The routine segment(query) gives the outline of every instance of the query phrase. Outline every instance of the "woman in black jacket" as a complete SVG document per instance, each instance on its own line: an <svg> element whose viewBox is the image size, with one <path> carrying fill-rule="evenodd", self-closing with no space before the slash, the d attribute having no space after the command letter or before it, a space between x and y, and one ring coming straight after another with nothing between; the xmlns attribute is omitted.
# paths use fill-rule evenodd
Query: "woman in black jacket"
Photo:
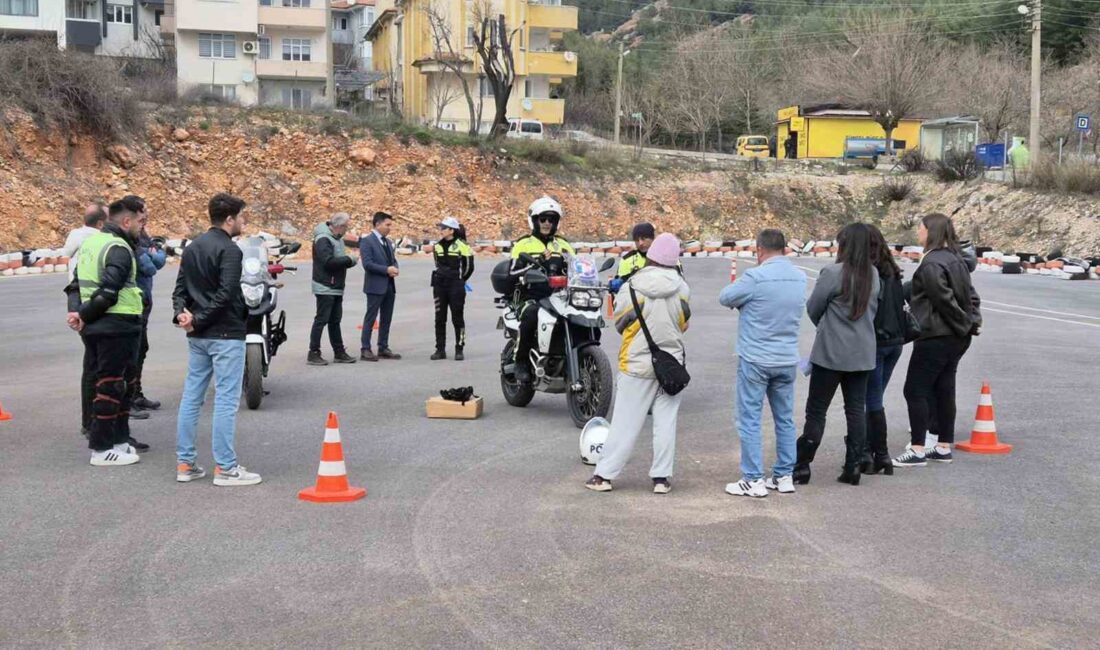
<svg viewBox="0 0 1100 650"><path fill-rule="evenodd" d="M866 397L867 421L867 445L860 471L865 474L876 474L881 471L892 476L893 468L887 445L887 422L884 407L884 393L901 354L905 339L906 314L902 282L902 272L896 263L881 231L876 226L870 226L871 258L879 276L881 288L874 322L876 337L876 365L868 380Z"/></svg>
<svg viewBox="0 0 1100 650"><path fill-rule="evenodd" d="M928 460L949 463L952 459L951 445L954 441L956 371L960 360L970 346L972 336L977 334L981 324L980 300L972 285L969 270L959 248L958 240L951 220L943 214L929 214L922 220L917 234L926 252L913 278L910 305L921 331L912 353L904 390L908 407L912 440L904 452L893 460L894 467L926 466ZM925 436L934 415L939 441L933 448L924 448Z"/></svg>

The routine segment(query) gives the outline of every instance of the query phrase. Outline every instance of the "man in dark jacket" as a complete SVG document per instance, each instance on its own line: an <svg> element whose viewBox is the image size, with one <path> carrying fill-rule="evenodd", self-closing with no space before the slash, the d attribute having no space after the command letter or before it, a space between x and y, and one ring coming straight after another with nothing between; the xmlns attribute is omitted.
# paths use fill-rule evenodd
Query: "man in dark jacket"
<svg viewBox="0 0 1100 650"><path fill-rule="evenodd" d="M173 296L174 322L188 333L189 365L179 409L177 429L177 482L188 482L203 478L206 470L197 465L195 443L198 420L207 389L212 378L216 381L212 435L213 456L216 464L214 482L216 486L244 486L260 483L261 477L239 465L234 447L236 415L238 411L245 364L246 309L240 285L243 253L231 238L241 235L245 220L242 212L246 203L237 197L222 193L211 198L208 208L212 227L189 244L184 250Z"/></svg>
<svg viewBox="0 0 1100 650"><path fill-rule="evenodd" d="M347 232L350 219L348 213L335 213L328 222L319 225L314 229L313 254L312 290L316 298L316 313L311 332L307 364L323 366L329 364L321 355L320 347L322 331L327 325L329 338L334 353L334 363L355 363L356 359L346 353L340 329L343 311L342 304L347 270L356 264L355 259L345 253L343 239Z"/></svg>
<svg viewBox="0 0 1100 650"><path fill-rule="evenodd" d="M125 199L110 204L108 219L101 232L90 237L81 245L73 280L66 289L68 296L68 325L81 334L85 347L85 372L91 379L95 390L89 431L90 463L95 466L129 465L139 461L136 450L130 443L129 415L141 328L143 302L141 292L136 283L135 240L140 229L139 216L142 206L136 202Z"/></svg>
<svg viewBox="0 0 1100 650"><path fill-rule="evenodd" d="M153 277L166 264L166 254L162 246L156 244L146 231L148 216L145 201L140 197L131 195L125 198L140 202L142 210L139 214L140 228L135 255L137 266L137 283L144 297L143 326L136 371L135 392L132 406L135 412L131 417L139 414L148 417L147 411L159 409L161 405L159 401L149 399L144 395L142 383L143 367L149 350L148 335L148 323L153 303ZM135 445L140 450L140 446Z"/></svg>
<svg viewBox="0 0 1100 650"><path fill-rule="evenodd" d="M400 274L393 244L388 237L394 218L385 212L376 212L372 220L373 231L359 239L360 255L365 272L363 292L367 295L367 309L363 322L361 341L361 360L374 362L380 359L400 360L401 355L390 351L388 339L396 295L396 278ZM377 356L371 349L371 334L376 317L379 321L378 348Z"/></svg>

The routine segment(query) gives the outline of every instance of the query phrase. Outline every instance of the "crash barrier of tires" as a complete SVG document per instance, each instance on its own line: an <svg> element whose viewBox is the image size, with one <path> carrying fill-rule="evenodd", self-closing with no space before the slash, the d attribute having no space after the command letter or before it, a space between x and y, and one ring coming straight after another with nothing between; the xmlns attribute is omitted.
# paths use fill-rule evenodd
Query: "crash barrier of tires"
<svg viewBox="0 0 1100 650"><path fill-rule="evenodd" d="M70 261L68 257L64 257L61 249L36 249L7 253L0 253L0 276L16 276L60 272L66 272Z"/></svg>
<svg viewBox="0 0 1100 650"><path fill-rule="evenodd" d="M1064 280L1079 280L1098 279L1098 270L1100 270L1100 258L1080 258L1060 256L1048 258L1038 254L1026 253L1009 254L987 249L978 249L978 271L1014 275L1038 275Z"/></svg>

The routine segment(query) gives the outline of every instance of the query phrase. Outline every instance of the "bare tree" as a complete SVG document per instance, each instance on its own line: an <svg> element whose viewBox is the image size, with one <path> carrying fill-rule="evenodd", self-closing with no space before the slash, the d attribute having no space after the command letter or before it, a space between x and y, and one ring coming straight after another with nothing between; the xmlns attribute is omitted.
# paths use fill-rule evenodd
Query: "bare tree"
<svg viewBox="0 0 1100 650"><path fill-rule="evenodd" d="M893 154L892 133L901 120L927 107L941 90L931 81L941 66L943 44L913 20L911 12L900 12L906 26L903 31L897 29L898 15L879 12L855 14L845 23L844 41L824 46L824 56L807 69L806 85L822 97L827 97L858 109L866 110L885 132L887 154Z"/></svg>
<svg viewBox="0 0 1100 650"><path fill-rule="evenodd" d="M475 66L458 47L462 45L455 37L452 20L448 12L448 5L438 0L434 0L425 5L423 9L429 28L429 32L432 44L434 61L446 71L445 76L454 77L467 103L469 119L469 134L476 137L480 131L481 117L480 105L475 105L474 91L470 87L470 80L467 73ZM443 109L437 105L437 115L441 115ZM478 104L480 104L480 89L478 89ZM439 86L449 86L449 84L435 84Z"/></svg>
<svg viewBox="0 0 1100 650"><path fill-rule="evenodd" d="M450 105L459 99L462 93L460 89L453 84L447 83L448 78L441 76L440 77L429 80L428 89L428 97L429 101L435 110L435 115L433 127L439 128L443 118L443 114Z"/></svg>
<svg viewBox="0 0 1100 650"><path fill-rule="evenodd" d="M979 118L987 141L997 141L1005 130L1024 126L1028 112L1028 97L1025 91L1029 83L1028 61L1016 46L1008 42L1001 42L985 48L973 44L962 47L950 53L955 65L944 71L942 85L945 104L942 108L945 112L959 111Z"/></svg>
<svg viewBox="0 0 1100 650"><path fill-rule="evenodd" d="M663 124L670 133L686 132L695 134L700 152L705 153L708 133L717 120L717 114L713 107L715 103L712 88L714 84L710 78L712 69L708 53L681 46L661 71L657 82L665 97L667 111L663 117Z"/></svg>
<svg viewBox="0 0 1100 650"><path fill-rule="evenodd" d="M507 116L508 104L516 79L515 64L513 46L516 35L522 27L509 31L504 13L493 14L492 0L480 0L473 5L473 41L481 63L482 72L489 84L495 101L495 112L490 132L491 137L502 137L508 130L508 121Z"/></svg>

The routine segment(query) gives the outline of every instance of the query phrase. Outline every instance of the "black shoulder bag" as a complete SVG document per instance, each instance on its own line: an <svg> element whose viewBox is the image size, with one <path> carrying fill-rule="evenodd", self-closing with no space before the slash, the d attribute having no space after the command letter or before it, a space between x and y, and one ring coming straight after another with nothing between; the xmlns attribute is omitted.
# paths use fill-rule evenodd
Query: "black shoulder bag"
<svg viewBox="0 0 1100 650"><path fill-rule="evenodd" d="M629 291L635 312L652 356L652 361L657 381L666 394L672 396L681 392L689 383L691 378L685 366L678 361L672 354L660 349L653 339L642 314L642 310L637 300L634 288L630 286Z"/></svg>

